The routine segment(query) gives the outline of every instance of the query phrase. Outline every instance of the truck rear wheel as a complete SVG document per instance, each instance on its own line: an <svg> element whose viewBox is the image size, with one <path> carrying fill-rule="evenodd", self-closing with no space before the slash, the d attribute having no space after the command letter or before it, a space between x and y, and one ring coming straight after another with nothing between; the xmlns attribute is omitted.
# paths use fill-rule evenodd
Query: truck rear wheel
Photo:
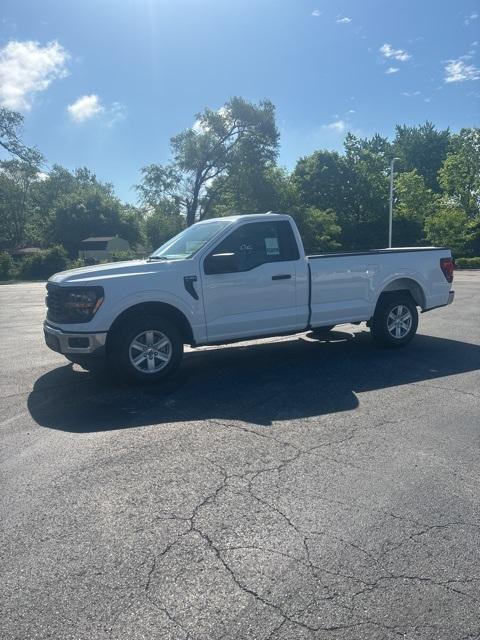
<svg viewBox="0 0 480 640"><path fill-rule="evenodd" d="M115 330L109 342L107 352L108 362L113 373L123 378L138 381L144 383L151 383L166 378L174 373L180 364L183 354L183 342L179 331L170 321L161 317L149 316L139 316L128 320Z"/></svg>
<svg viewBox="0 0 480 640"><path fill-rule="evenodd" d="M370 323L370 329L373 339L383 346L391 348L405 346L414 336L416 332L418 324L418 313L415 303L409 294L399 293L383 294L378 303L373 317Z"/></svg>

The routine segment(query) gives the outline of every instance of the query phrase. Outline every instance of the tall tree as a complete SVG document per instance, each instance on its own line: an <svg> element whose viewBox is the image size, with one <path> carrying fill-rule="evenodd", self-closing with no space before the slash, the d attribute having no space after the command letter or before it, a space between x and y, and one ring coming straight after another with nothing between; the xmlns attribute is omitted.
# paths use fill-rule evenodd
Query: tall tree
<svg viewBox="0 0 480 640"><path fill-rule="evenodd" d="M171 200L181 208L186 217L187 226L207 216L216 194L213 184L215 179L245 165L253 165L259 168L276 159L279 135L275 123L275 109L271 102L265 101L255 105L235 96L218 111L208 109L197 115L195 125L172 138L171 143L173 160L167 165L150 165L142 169L143 181L137 188L143 203L152 206L164 199Z"/></svg>
<svg viewBox="0 0 480 640"><path fill-rule="evenodd" d="M336 251L340 246L339 240L341 232L341 228L338 224L337 217L334 211L330 210L323 211L309 206L298 211L293 215L300 231L306 253L310 254Z"/></svg>
<svg viewBox="0 0 480 640"><path fill-rule="evenodd" d="M159 247L168 240L178 234L184 228L185 222L184 217L180 216L177 211L171 209L168 202L164 207L157 207L154 211L149 211L144 214L143 227L145 237L150 249L155 249Z"/></svg>
<svg viewBox="0 0 480 640"><path fill-rule="evenodd" d="M255 166L242 166L227 175L217 178L212 185L216 195L210 211L211 216L217 216L237 214L263 213L269 211L288 213L292 213L299 207L299 196L291 176L285 169L270 164L264 168Z"/></svg>
<svg viewBox="0 0 480 640"><path fill-rule="evenodd" d="M114 195L112 185L98 180L94 173L85 168L76 169L71 175L58 167L55 174L43 183L48 198L52 198L45 227L45 234L49 241L63 245L71 257L76 256L79 246L79 242L89 236L98 236L118 234L133 244L138 242L141 236L140 227L141 216L138 210L130 206L124 205ZM59 195L54 185L48 180L59 181L63 186Z"/></svg>
<svg viewBox="0 0 480 640"><path fill-rule="evenodd" d="M429 121L419 126L397 125L395 138L393 144L394 155L401 159L400 169L404 171L410 171L416 169L424 179L427 187L436 192L440 192L440 186L438 180L438 172L446 158L449 149L450 139L450 129L439 130Z"/></svg>
<svg viewBox="0 0 480 640"><path fill-rule="evenodd" d="M293 179L300 195L300 200L304 205L322 210L333 210L336 214L338 223L342 230L340 240L343 247L347 249L367 249L386 244L388 229L387 205L388 183L385 167L388 166L387 154L388 142L378 136L369 141L359 139L349 134L345 140L346 155L328 151L317 151L310 156L299 160L293 174Z"/></svg>
<svg viewBox="0 0 480 640"><path fill-rule="evenodd" d="M393 236L394 246L414 246L423 243L424 236L423 229L425 219L434 213L438 197L431 190L426 187L424 178L414 170L407 172L399 173L395 180L395 206L393 222Z"/></svg>
<svg viewBox="0 0 480 640"><path fill-rule="evenodd" d="M439 182L445 193L454 198L469 216L476 217L480 215L480 128L465 128L452 137L451 150L439 172Z"/></svg>
<svg viewBox="0 0 480 640"><path fill-rule="evenodd" d="M322 210L331 209L346 216L352 214L353 198L353 189L355 182L355 177L345 157L336 152L319 150L310 155L299 159L293 173L293 181L299 193L302 204L308 207L315 207Z"/></svg>
<svg viewBox="0 0 480 640"><path fill-rule="evenodd" d="M37 149L28 147L22 142L21 137L24 120L23 115L15 111L10 110L5 107L0 107L0 147L13 157L31 165L40 166L43 161L43 156Z"/></svg>
<svg viewBox="0 0 480 640"><path fill-rule="evenodd" d="M32 216L33 205L31 195L32 186L38 179L38 168L31 164L17 159L12 159L0 162L0 242L8 247L16 247L24 245L27 237L27 227Z"/></svg>

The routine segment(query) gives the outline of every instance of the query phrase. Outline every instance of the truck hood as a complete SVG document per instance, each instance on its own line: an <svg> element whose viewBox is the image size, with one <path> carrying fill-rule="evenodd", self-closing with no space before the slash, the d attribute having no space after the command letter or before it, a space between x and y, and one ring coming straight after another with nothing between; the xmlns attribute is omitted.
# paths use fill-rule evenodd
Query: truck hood
<svg viewBox="0 0 480 640"><path fill-rule="evenodd" d="M50 277L49 282L62 285L74 285L101 284L101 282L119 278L140 276L144 276L148 274L153 274L166 269L170 270L173 266L171 262L160 262L144 260L132 260L85 267L69 270L57 273Z"/></svg>

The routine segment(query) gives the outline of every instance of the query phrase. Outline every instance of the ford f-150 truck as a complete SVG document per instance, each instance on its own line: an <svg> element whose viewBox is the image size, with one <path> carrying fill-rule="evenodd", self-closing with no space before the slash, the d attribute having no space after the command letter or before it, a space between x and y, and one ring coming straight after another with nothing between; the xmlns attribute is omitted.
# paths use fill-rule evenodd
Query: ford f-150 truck
<svg viewBox="0 0 480 640"><path fill-rule="evenodd" d="M400 248L306 256L298 229L289 215L266 213L210 219L194 224L163 245L147 259L85 267L55 274L47 283L47 316L44 326L45 341L50 348L65 355L69 360L89 370L99 358L106 361L114 372L142 381L153 381L171 375L181 362L185 343L194 347L305 331L326 332L338 324L367 322L373 338L384 346L399 347L407 344L416 333L419 308L424 312L453 302L454 293L451 289L454 265L450 250L442 248Z"/></svg>

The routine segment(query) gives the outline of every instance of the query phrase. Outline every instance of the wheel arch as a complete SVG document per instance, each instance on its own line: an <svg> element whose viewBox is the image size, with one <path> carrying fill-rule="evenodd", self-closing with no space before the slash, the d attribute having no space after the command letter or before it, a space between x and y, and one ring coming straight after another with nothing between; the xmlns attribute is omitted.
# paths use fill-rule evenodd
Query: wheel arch
<svg viewBox="0 0 480 640"><path fill-rule="evenodd" d="M377 299L375 309L376 309L383 295L399 292L409 293L417 306L419 306L422 310L426 308L427 305L425 292L423 286L416 280L410 277L407 276L396 278L384 286Z"/></svg>
<svg viewBox="0 0 480 640"><path fill-rule="evenodd" d="M130 319L145 315L153 315L165 317L176 326L180 332L182 339L185 344L192 344L195 342L191 325L184 313L174 306L167 303L155 301L149 301L147 302L140 302L133 305L122 311L113 322L109 330L107 338L107 349L109 340L118 328Z"/></svg>

